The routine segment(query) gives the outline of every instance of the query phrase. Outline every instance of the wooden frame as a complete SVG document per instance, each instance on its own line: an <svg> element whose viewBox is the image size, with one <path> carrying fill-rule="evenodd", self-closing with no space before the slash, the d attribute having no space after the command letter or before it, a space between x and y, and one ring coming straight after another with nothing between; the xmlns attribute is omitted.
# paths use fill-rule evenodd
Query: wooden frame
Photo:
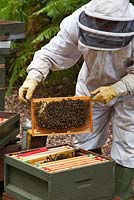
<svg viewBox="0 0 134 200"><path fill-rule="evenodd" d="M50 135L57 134L55 135L64 134L74 134L87 133L91 133L93 131L92 124L92 104L91 97L86 96L82 96L78 97L76 96L72 96L74 97L62 97L46 98L40 98L32 99L31 104L31 112L32 128L32 135L37 136L46 135ZM36 125L36 118L34 113L36 105L36 103L43 101L44 102L51 102L58 101L67 100L69 99L74 100L79 100L88 101L90 102L89 111L89 117L86 122L86 123L83 127L77 128L71 128L67 130L50 131L41 128Z"/></svg>

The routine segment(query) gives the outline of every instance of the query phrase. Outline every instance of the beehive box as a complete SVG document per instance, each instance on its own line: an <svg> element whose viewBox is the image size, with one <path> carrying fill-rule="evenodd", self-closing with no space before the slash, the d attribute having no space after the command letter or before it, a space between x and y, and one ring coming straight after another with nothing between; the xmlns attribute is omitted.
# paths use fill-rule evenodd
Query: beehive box
<svg viewBox="0 0 134 200"><path fill-rule="evenodd" d="M0 117L1 121L2 119L4 120L0 122L0 149L2 149L5 145L9 143L9 141L13 139L15 136L19 134L20 128L20 114L17 113L5 112L0 111Z"/></svg>
<svg viewBox="0 0 134 200"><path fill-rule="evenodd" d="M0 88L5 86L5 64L0 64Z"/></svg>
<svg viewBox="0 0 134 200"><path fill-rule="evenodd" d="M5 193L3 193L2 198L2 200L16 200L14 198L10 196Z"/></svg>
<svg viewBox="0 0 134 200"><path fill-rule="evenodd" d="M25 23L23 22L14 21L0 20L0 54L4 56L5 55L10 54L10 41L13 40L21 39L25 37ZM3 65L3 62L2 63Z"/></svg>
<svg viewBox="0 0 134 200"><path fill-rule="evenodd" d="M101 156L85 150L80 149L75 152L74 158L68 158L60 160L54 161L48 162L43 164L50 165L42 169L40 166L42 164L41 160L39 164L39 160L31 164L25 160L19 157L16 157L20 154L10 154L5 156L5 192L10 195L16 200L52 200L111 200L113 195L114 187L113 169L114 163L110 160ZM50 168L53 164L55 161L55 167L57 167L57 162L62 162L62 167L56 168L56 170L50 170ZM91 158L91 163L85 163L85 161L81 162L84 155L85 159L87 160ZM77 159L74 161L69 162L68 159ZM22 152L21 157L23 153L26 154L30 152L30 151ZM34 149L34 151L38 151L38 149ZM95 161L93 163L93 157Z"/></svg>
<svg viewBox="0 0 134 200"><path fill-rule="evenodd" d="M4 20L0 20L0 41L5 41L10 40L8 41L24 38L25 36L25 32L24 34L25 28L25 24L24 22L12 21Z"/></svg>
<svg viewBox="0 0 134 200"><path fill-rule="evenodd" d="M5 90L6 92L5 87L0 87L0 111L4 111L5 103Z"/></svg>
<svg viewBox="0 0 134 200"><path fill-rule="evenodd" d="M34 133L42 135L57 134L69 134L88 133L92 132L92 107L91 98L86 96L82 96L80 97L67 97L47 98L43 98L33 99L31 103L31 109L32 129L32 133L34 136Z"/></svg>
<svg viewBox="0 0 134 200"><path fill-rule="evenodd" d="M4 109L5 101L5 97L4 99L5 95L5 64L0 64L0 95L1 93L0 98L0 111L3 111Z"/></svg>
<svg viewBox="0 0 134 200"><path fill-rule="evenodd" d="M0 182L3 182L4 180L4 155L7 154L14 152L17 152L21 150L21 144L19 143L14 143L16 144L8 145L4 146L1 150L0 148Z"/></svg>

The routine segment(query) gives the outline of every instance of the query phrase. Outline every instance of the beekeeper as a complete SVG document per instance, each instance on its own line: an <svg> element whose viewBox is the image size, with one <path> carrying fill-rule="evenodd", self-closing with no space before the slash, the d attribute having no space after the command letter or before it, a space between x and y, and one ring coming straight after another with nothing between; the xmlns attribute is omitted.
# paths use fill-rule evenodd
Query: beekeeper
<svg viewBox="0 0 134 200"><path fill-rule="evenodd" d="M31 99L35 89L40 82L47 77L49 70L63 70L72 67L83 55L84 62L79 74L76 89L76 95L80 96L92 94L94 102L93 105L93 128L94 132L91 134L78 134L76 137L75 146L90 150L99 149L103 146L107 138L110 117L112 118L113 130L113 143L111 153L112 158L116 163L116 186L115 197L119 197L123 200L128 200L131 188L131 182L134 175L134 65L130 66L124 65L125 59L132 56L134 48L133 41L132 41L134 34L134 6L127 0L92 0L69 16L62 21L59 32L50 42L35 53L33 60L27 69L28 76L19 90L19 97L20 101L25 102Z"/></svg>

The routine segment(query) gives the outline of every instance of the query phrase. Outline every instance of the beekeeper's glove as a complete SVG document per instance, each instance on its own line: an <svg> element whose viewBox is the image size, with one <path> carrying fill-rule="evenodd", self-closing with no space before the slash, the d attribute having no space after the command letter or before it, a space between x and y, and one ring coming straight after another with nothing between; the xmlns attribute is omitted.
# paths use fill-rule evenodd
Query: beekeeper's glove
<svg viewBox="0 0 134 200"><path fill-rule="evenodd" d="M115 89L111 86L103 86L105 87L100 87L95 90L91 92L91 95L95 95L92 99L93 101L103 103L105 104L110 102L110 101L116 97L117 97L117 95Z"/></svg>
<svg viewBox="0 0 134 200"><path fill-rule="evenodd" d="M38 80L37 82L36 80L29 77L28 76L21 87L20 86L19 93L19 101L22 102L26 102L30 100L32 98L34 91L36 88L38 84Z"/></svg>

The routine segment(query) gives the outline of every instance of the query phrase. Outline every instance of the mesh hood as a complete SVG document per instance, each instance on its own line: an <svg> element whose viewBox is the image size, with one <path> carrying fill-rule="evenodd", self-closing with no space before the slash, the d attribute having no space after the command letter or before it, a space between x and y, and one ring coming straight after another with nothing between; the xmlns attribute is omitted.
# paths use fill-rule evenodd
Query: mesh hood
<svg viewBox="0 0 134 200"><path fill-rule="evenodd" d="M133 38L134 34L134 6L131 5L128 0L93 0L85 6L85 10L80 13L78 22L79 30L79 43L87 48L87 47L98 50L115 50L119 49L128 45Z"/></svg>
<svg viewBox="0 0 134 200"><path fill-rule="evenodd" d="M129 0L93 0L88 4L87 5L85 9L85 13L88 15L100 18L115 20L119 20L119 19L124 21L125 20L132 19L132 17L130 17L130 15L128 11L129 5Z"/></svg>

